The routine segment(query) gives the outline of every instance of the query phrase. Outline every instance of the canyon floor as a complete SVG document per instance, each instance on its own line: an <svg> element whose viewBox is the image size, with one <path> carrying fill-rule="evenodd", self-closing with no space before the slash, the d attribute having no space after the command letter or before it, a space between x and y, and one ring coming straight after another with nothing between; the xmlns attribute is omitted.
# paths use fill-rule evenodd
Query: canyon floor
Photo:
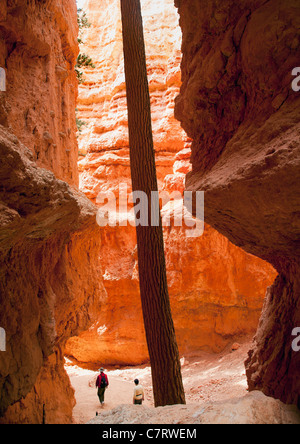
<svg viewBox="0 0 300 444"><path fill-rule="evenodd" d="M220 414L209 406L222 406L222 415L226 417L223 422L288 423L300 423L300 415L298 410L266 397L260 392L248 393L244 364L251 342L241 343L235 351L232 347L219 354L211 354L202 352L197 356L189 357L181 359L183 379L187 405L183 406L164 407L162 423L193 423L205 409L208 413L207 421L216 422ZM75 391L76 403L73 413L73 420L75 424L84 424L89 422L98 424L123 423L161 423L162 413L160 409L154 409L152 391L151 370L149 366L106 369L110 384L105 395L105 404L101 407L99 403L95 386L97 371L82 368L66 359L65 367ZM132 405L132 397L135 377L139 379L145 390L145 401L142 407ZM238 411L238 417L233 412ZM201 422L205 422L202 417Z"/></svg>

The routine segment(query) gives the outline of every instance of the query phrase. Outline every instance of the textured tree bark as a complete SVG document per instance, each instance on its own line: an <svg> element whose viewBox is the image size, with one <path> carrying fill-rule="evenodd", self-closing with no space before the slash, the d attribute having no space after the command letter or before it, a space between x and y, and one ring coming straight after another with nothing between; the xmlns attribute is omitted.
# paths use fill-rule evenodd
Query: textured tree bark
<svg viewBox="0 0 300 444"><path fill-rule="evenodd" d="M121 0L125 72L126 82L131 170L133 191L143 191L148 196L148 226L136 225L140 289L146 336L151 364L155 406L185 404L185 398L182 380L179 355L170 305L167 282L164 249L163 233L160 215L158 226L151 226L151 192L158 192L152 132L150 101L147 72L140 0Z"/></svg>

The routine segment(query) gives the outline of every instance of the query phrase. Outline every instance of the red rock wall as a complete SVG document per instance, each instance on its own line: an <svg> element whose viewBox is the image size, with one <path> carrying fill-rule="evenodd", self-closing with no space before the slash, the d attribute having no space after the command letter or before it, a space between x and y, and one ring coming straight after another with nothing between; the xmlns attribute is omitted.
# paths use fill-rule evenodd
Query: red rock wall
<svg viewBox="0 0 300 444"><path fill-rule="evenodd" d="M48 1L32 1L20 0L12 2L6 0L2 0L0 12L0 67L6 68L7 85L6 102L8 123L19 140L27 146L32 152L37 165L50 170L60 179L78 186L76 127L74 112L77 93L77 82L74 66L78 51L77 37L78 29L76 17L76 5L75 1L52 0Z"/></svg>
<svg viewBox="0 0 300 444"><path fill-rule="evenodd" d="M271 266L233 246L229 241L207 225L203 236L195 239L186 237L185 229L173 225L164 229L167 270L170 296L177 337L181 354L195 354L200 350L215 352L222 350L231 342L254 333L257 325L266 288L272 283L276 275ZM80 86L78 101L79 117L87 123L79 139L80 152L84 154L79 163L81 189L94 203L100 191L111 191L118 197L120 183L127 183L129 192L131 187L125 84L123 69L123 54L119 3L115 1L105 3L106 9L96 1L88 0L87 5L87 14L92 25L84 36L85 45L82 50L88 52L97 68L85 70L85 83ZM148 360L139 295L135 227L105 227L101 232L102 246L100 254L107 294L107 303L97 323L86 332L68 341L65 352L82 362L113 364L138 364ZM168 192L184 190L185 175L190 169L190 148L191 142L174 117L174 102L181 86L180 63L181 32L179 27L177 11L172 1L154 2L143 0L142 4L153 127L153 132L159 188ZM166 216L169 210L165 207L163 211Z"/></svg>
<svg viewBox="0 0 300 444"><path fill-rule="evenodd" d="M70 383L69 378L64 369L64 362L58 351L51 355L44 364L36 380L33 388L26 397L8 408L4 417L0 418L0 423L5 424L69 424L72 420L72 413L75 403L74 390Z"/></svg>
<svg viewBox="0 0 300 444"><path fill-rule="evenodd" d="M85 330L97 319L101 309L101 301L106 295L99 272L101 268L98 255L101 240L96 222L96 208L84 195L73 186L77 181L77 169L76 158L78 150L75 135L75 107L76 87L74 68L77 51L77 26L75 1L36 1L26 2L20 0L12 2L0 2L0 65L6 68L7 91L0 93L0 253L0 326L6 331L6 351L0 353L0 423L43 423L43 416L48 423L71 422L74 394L64 369L64 344L68 338ZM43 137L46 131L52 135L53 140ZM63 138L60 134L61 130L68 132Z"/></svg>
<svg viewBox="0 0 300 444"><path fill-rule="evenodd" d="M267 2L258 0L240 2L228 1L207 2L190 0L184 1L176 0L183 34L182 87L176 102L175 114L192 140L192 171L187 178L187 190L205 190L207 222L243 249L271 263L278 271L280 275L270 290L252 351L247 362L248 386L261 389L267 394L289 402L299 403L300 382L296 368L300 368L300 355L291 349L291 331L300 324L299 299L299 288L296 275L299 268L299 211L300 205L298 189L299 179L299 125L300 95L291 88L293 68L299 65L299 2L292 0L287 1L273 0Z"/></svg>
<svg viewBox="0 0 300 444"><path fill-rule="evenodd" d="M296 404L300 407L299 400L299 351L293 349L292 342L295 338L292 334L295 327L300 325L300 297L299 268L291 263L285 272L280 273L273 286L268 289L263 314L260 320L258 330L256 334L253 347L250 351L246 364L246 372L250 390L255 390L259 389L270 395L283 400L287 403Z"/></svg>
<svg viewBox="0 0 300 444"><path fill-rule="evenodd" d="M92 322L96 320L101 308L101 298L106 295L98 274L100 266L97 252L100 248L99 230L95 218L95 208L80 192L73 190L65 183L57 180L54 175L46 170L37 168L34 163L28 159L29 152L6 130L0 129L1 167L0 175L2 188L0 193L1 211L0 247L1 251L1 274L0 291L1 303L0 326L6 330L6 351L0 355L1 409L2 416L8 406L18 401L32 391L38 375L42 374L41 381L48 386L48 399L32 397L41 403L26 407L27 421L34 422L38 418L32 414L32 410L40 410L43 403L47 406L57 380L62 374L56 371L46 372L45 367L49 367L53 354L57 354L62 368L64 344L69 337L87 329ZM16 405L1 421L19 421L17 413L20 407ZM73 402L69 398L70 390L66 388L61 397L66 404ZM56 421L61 421L61 409L57 409ZM63 416L71 418L70 408ZM56 417L53 411L52 420Z"/></svg>

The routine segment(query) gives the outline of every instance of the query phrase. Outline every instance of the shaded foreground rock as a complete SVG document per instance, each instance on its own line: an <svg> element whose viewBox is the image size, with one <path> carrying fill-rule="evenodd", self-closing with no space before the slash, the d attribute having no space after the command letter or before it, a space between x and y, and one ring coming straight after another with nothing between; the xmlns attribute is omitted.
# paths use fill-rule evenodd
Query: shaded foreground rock
<svg viewBox="0 0 300 444"><path fill-rule="evenodd" d="M0 290L0 301L1 305L0 326L6 330L6 351L0 353L0 414L3 415L8 407L26 396L33 388L40 373L40 380L53 404L57 403L57 397L53 396L55 384L62 380L63 368L62 364L64 344L69 337L87 328L99 314L102 297L106 294L97 272L100 266L97 251L100 247L99 228L96 223L96 210L92 203L81 193L55 177L51 172L37 167L33 161L30 151L19 142L7 129L0 127L0 150L1 154L0 177L1 186L0 191L1 213L0 218L0 267L1 271ZM38 404L28 405L22 419L26 418L30 422L41 422L43 417L43 403L48 408L47 396L42 395L39 399L39 389L35 389L31 397ZM68 407L64 413L58 408L52 412L50 419L58 421L71 417L72 409L72 391L65 376L66 389L61 391L61 399ZM13 408L1 421L20 421ZM16 406L17 412L21 406Z"/></svg>
<svg viewBox="0 0 300 444"><path fill-rule="evenodd" d="M0 351L0 423L66 423L71 421L75 395L63 366L64 344L68 338L88 328L99 315L102 300L106 295L101 279L101 269L98 254L101 245L95 207L82 193L72 187L78 185L78 147L76 137L75 104L78 84L74 68L78 52L78 30L76 0L51 0L44 1L0 0L0 67L5 69L6 85L0 96L0 324L6 333L6 351Z"/></svg>
<svg viewBox="0 0 300 444"><path fill-rule="evenodd" d="M241 398L236 398L226 402L211 402L198 405L192 405L180 406L178 405L155 408L148 408L144 406L120 406L110 411L104 412L87 423L90 424L178 424L300 424L300 411L294 406L287 406L280 401L272 399L257 391L254 391Z"/></svg>
<svg viewBox="0 0 300 444"><path fill-rule="evenodd" d="M299 373L300 354L291 349L292 329L300 326L300 308L299 273L300 201L299 197L300 165L299 131L300 95L291 88L293 68L299 65L299 2L292 0L285 2L279 0L235 2L231 0L216 2L212 8L211 2L185 1L176 0L183 34L182 87L176 102L175 113L188 135L192 138L192 172L187 175L186 189L205 191L205 220L236 245L272 264L280 274L269 291L255 341L246 363L249 388L263 390L265 394L279 398L284 402L299 403L300 383Z"/></svg>

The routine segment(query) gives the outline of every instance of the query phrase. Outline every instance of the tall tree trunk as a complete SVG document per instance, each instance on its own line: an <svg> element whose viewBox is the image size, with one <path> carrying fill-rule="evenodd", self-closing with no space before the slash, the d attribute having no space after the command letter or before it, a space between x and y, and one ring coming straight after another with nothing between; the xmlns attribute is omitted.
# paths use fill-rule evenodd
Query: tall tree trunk
<svg viewBox="0 0 300 444"><path fill-rule="evenodd" d="M148 196L148 226L136 225L140 290L146 336L151 364L155 406L160 406L178 404L185 404L185 398L181 374L179 354L171 312L167 283L163 235L161 220L158 208L159 222L158 226L151 226L151 192L158 191L153 143L149 92L140 0L121 0L125 72L127 97L129 136L132 185L133 191L143 191Z"/></svg>

